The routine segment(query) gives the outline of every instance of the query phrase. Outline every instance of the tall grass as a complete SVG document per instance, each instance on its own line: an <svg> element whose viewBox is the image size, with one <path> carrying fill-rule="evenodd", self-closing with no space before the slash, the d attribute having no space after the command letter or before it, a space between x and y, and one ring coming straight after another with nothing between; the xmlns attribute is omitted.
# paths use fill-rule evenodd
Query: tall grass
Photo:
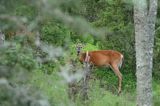
<svg viewBox="0 0 160 106"><path fill-rule="evenodd" d="M59 75L57 72L53 72L53 73L49 75L44 73L40 70L39 70L32 72L32 76L30 79L30 85L32 86L43 93L48 99L51 104L51 106L136 106L136 95L135 91L133 92L121 92L123 93L119 96L116 95L99 86L100 85L100 81L98 80L90 80L89 96L89 100L88 100L85 102L81 100L79 96L77 96L76 101L73 103L68 97L68 90L67 85ZM153 84L153 102L154 106L159 106L160 104L160 85L158 85L155 81Z"/></svg>

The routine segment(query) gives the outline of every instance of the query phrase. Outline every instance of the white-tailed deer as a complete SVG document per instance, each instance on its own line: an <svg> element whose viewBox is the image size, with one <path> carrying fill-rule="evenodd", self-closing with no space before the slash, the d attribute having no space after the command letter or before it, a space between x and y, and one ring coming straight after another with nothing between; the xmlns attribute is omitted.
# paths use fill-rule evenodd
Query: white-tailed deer
<svg viewBox="0 0 160 106"><path fill-rule="evenodd" d="M89 51L82 53L81 52L82 45L77 45L77 54L79 58L80 61L83 62L87 62L93 64L93 65L98 67L103 66L109 66L114 72L117 75L118 79L118 94L122 93L121 92L122 80L122 75L119 69L122 65L123 60L123 56L120 52L112 50L101 50L93 51Z"/></svg>

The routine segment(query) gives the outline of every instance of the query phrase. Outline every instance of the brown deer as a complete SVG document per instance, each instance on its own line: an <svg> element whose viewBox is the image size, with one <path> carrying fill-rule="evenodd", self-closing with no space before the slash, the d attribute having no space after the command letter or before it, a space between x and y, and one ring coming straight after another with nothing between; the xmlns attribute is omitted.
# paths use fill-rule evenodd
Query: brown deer
<svg viewBox="0 0 160 106"><path fill-rule="evenodd" d="M109 66L114 72L117 75L118 79L118 94L122 93L121 92L122 80L122 75L119 69L122 65L123 60L123 56L120 52L112 50L101 50L93 51L89 51L82 53L81 50L83 46L79 44L78 46L77 44L77 56L78 56L80 61L83 62L87 62L93 65L98 67L105 66Z"/></svg>

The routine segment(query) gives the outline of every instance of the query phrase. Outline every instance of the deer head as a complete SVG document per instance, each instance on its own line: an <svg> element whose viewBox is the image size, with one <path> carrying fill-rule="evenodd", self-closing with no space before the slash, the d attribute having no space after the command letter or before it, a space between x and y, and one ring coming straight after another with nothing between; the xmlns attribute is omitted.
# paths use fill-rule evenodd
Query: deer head
<svg viewBox="0 0 160 106"><path fill-rule="evenodd" d="M84 47L83 44L79 43L76 45L77 56L79 56L83 47Z"/></svg>

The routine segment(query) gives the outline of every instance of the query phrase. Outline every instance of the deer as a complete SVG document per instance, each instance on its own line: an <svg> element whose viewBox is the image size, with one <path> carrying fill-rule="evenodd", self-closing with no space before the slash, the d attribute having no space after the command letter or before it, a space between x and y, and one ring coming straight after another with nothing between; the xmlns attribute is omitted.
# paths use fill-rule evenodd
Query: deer
<svg viewBox="0 0 160 106"><path fill-rule="evenodd" d="M87 63L94 65L92 66L101 67L106 66L111 68L114 72L115 74L118 78L118 96L121 92L122 80L122 75L119 69L121 68L123 61L124 57L123 54L117 51L113 50L98 50L92 51L82 52L82 50L83 46L81 44L77 44L77 54L78 58L81 63L85 62L89 62Z"/></svg>

